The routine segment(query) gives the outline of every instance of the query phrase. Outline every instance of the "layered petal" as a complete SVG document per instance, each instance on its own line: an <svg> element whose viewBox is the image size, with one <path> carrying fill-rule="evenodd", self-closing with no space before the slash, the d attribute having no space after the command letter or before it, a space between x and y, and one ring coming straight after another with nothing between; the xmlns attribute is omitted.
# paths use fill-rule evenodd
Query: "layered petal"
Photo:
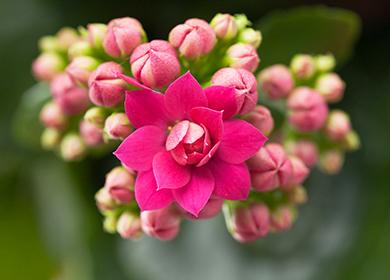
<svg viewBox="0 0 390 280"><path fill-rule="evenodd" d="M222 138L223 132L223 124L222 113L221 111L217 111L204 107L196 107L191 110L190 116L193 121L199 124L201 124L205 126L215 144L217 142Z"/></svg>
<svg viewBox="0 0 390 280"><path fill-rule="evenodd" d="M210 86L203 91L207 97L208 101L208 108L219 111L223 111L223 119L229 119L235 115L238 110L238 106L234 87L214 86Z"/></svg>

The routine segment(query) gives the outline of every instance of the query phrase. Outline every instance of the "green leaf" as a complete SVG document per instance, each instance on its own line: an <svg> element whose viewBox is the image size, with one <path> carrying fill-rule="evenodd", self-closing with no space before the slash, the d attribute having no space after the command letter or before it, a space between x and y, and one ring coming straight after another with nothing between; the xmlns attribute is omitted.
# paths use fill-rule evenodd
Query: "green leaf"
<svg viewBox="0 0 390 280"><path fill-rule="evenodd" d="M288 64L295 53L302 53L317 54L330 53L334 54L339 65L345 63L352 54L354 46L359 36L361 27L360 18L353 12L347 10L336 8L330 8L323 6L317 6L313 7L302 7L284 11L277 11L270 14L259 21L255 26L261 30L264 40L259 50L260 56L262 60L261 65L262 68L276 63L281 63Z"/></svg>

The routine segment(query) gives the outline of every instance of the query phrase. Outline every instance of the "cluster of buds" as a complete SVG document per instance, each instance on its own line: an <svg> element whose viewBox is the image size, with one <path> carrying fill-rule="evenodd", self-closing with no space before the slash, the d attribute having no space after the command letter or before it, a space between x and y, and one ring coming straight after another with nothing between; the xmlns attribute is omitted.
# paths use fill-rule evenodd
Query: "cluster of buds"
<svg viewBox="0 0 390 280"><path fill-rule="evenodd" d="M106 24L91 24L76 31L69 28L61 30L57 35L43 38L40 43L42 53L32 65L36 79L50 83L52 97L42 109L40 117L45 128L42 137L42 147L58 151L65 161L79 160L93 151L113 152L122 164L107 174L104 186L96 193L97 206L104 217L104 227L107 232L116 233L127 239L137 239L144 234L162 240L169 240L177 236L182 220L210 219L223 212L229 232L238 242L250 242L274 232L284 231L290 228L297 217L298 207L308 199L303 184L311 169L318 165L325 173L334 174L341 169L345 152L359 148L359 138L352 128L348 115L340 110L330 110L328 104L340 101L344 93L345 84L333 70L335 61L332 55L298 55L293 58L290 66L276 65L263 69L256 78L255 73L260 61L257 50L262 40L261 33L250 27L250 23L244 15L217 14L209 23L201 19L190 19L172 29L167 40L148 41L140 21L129 17L115 19Z"/></svg>

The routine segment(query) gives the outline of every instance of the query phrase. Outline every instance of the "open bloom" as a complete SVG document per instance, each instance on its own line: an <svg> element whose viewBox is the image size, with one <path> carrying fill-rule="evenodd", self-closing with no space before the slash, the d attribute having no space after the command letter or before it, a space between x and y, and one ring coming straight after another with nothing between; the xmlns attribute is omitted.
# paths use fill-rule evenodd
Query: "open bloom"
<svg viewBox="0 0 390 280"><path fill-rule="evenodd" d="M136 200L142 210L149 210L160 209L175 201L183 208L195 216L202 210L212 195L223 199L236 200L246 199L250 189L250 177L245 161L254 155L264 144L266 137L258 130L250 124L242 120L223 119L223 109L237 106L234 89L220 86L212 86L204 90L189 72L179 78L170 85L164 95L145 88L133 91L128 91L126 95L125 108L130 121L137 129L124 140L115 153L125 166L138 171L135 189Z"/></svg>

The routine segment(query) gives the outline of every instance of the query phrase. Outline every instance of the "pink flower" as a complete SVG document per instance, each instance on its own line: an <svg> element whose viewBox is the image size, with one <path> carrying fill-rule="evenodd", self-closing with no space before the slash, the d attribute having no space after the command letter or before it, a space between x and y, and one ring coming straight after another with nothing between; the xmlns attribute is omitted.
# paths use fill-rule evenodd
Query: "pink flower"
<svg viewBox="0 0 390 280"><path fill-rule="evenodd" d="M246 121L247 121L253 125L263 133L263 134L268 135L270 134L274 127L274 121L270 112L269 109L264 106L258 105L254 110L244 117Z"/></svg>
<svg viewBox="0 0 390 280"><path fill-rule="evenodd" d="M113 57L117 57L130 56L132 52L137 46L141 44L144 39L145 35L141 23L137 20L133 18L128 17L124 17L111 20L108 25L107 33L104 39L103 45L104 49L107 53Z"/></svg>
<svg viewBox="0 0 390 280"><path fill-rule="evenodd" d="M101 64L91 75L88 82L89 88L89 96L92 102L93 103L100 106L110 107L114 107L122 103L124 99L124 95L126 84L122 79L118 78L118 74L122 73L122 67L118 64L114 62L107 62Z"/></svg>
<svg viewBox="0 0 390 280"><path fill-rule="evenodd" d="M274 189L280 186L286 186L290 181L292 173L292 165L285 152L282 146L276 143L272 143L267 145L263 148L258 151L247 163L249 168L251 172L251 179L253 188L258 191L269 191Z"/></svg>
<svg viewBox="0 0 390 280"><path fill-rule="evenodd" d="M236 43L238 44L233 45L228 49L227 54L227 58L229 62L229 65L234 68L240 68L245 69L251 72L254 72L257 68L260 61L256 50L252 45L248 44L240 43Z"/></svg>
<svg viewBox="0 0 390 280"><path fill-rule="evenodd" d="M155 40L141 45L135 49L130 59L132 73L136 79L145 85L152 88L160 88L166 86L179 76L180 72L180 64L174 49L168 42L161 40Z"/></svg>
<svg viewBox="0 0 390 280"><path fill-rule="evenodd" d="M320 94L313 90L307 87L299 87L292 92L288 99L289 119L290 124L300 132L304 132L315 131L321 129L325 123L327 117L328 111L328 107L323 98Z"/></svg>
<svg viewBox="0 0 390 280"><path fill-rule="evenodd" d="M222 208L224 201L223 199L222 199L211 197L199 214L197 218L191 214L187 212L185 212L187 218L192 219L209 219L219 214Z"/></svg>
<svg viewBox="0 0 390 280"><path fill-rule="evenodd" d="M133 129L127 116L123 113L114 113L108 117L105 122L104 129L105 132L109 139L123 139L127 137L132 131Z"/></svg>
<svg viewBox="0 0 390 280"><path fill-rule="evenodd" d="M213 30L207 22L203 20L193 18L195 19L189 19L183 24L181 24L172 29L169 35L169 41L172 46L179 49L180 53L187 58L192 59L199 57L208 53L213 49L216 42L216 38L215 34Z"/></svg>
<svg viewBox="0 0 390 280"><path fill-rule="evenodd" d="M80 134L84 141L87 146L91 146L92 147L97 146L103 143L103 129L87 121L82 120L80 123Z"/></svg>
<svg viewBox="0 0 390 280"><path fill-rule="evenodd" d="M262 70L259 76L259 80L261 83L262 88L267 96L271 99L278 99L287 97L290 92L294 86L294 82L291 74L289 70L286 66L282 65L274 65L269 67Z"/></svg>
<svg viewBox="0 0 390 280"><path fill-rule="evenodd" d="M257 89L257 82L255 76L250 72L244 69L222 68L213 75L212 80L212 85L218 85L227 87L231 87L235 89L235 94L237 101L237 111L233 113L245 114L248 113L254 109L257 103L258 96ZM225 110L224 114L228 113Z"/></svg>
<svg viewBox="0 0 390 280"><path fill-rule="evenodd" d="M217 86L213 86L203 90L191 74L187 72L171 84L163 95L146 88L141 90L127 92L125 103L126 114L131 122L137 129L124 140L114 154L119 158L124 165L138 171L135 189L136 198L141 210L149 210L160 209L175 201L183 208L195 216L202 210L213 193L218 198L234 200L246 199L250 185L250 177L245 161L255 154L266 141L266 137L250 124L242 120L222 119L222 109L234 107L236 100L233 89Z"/></svg>
<svg viewBox="0 0 390 280"><path fill-rule="evenodd" d="M344 95L345 85L344 81L335 73L329 73L321 76L317 79L316 84L316 88L320 94L324 97L327 102L332 103L340 101Z"/></svg>

